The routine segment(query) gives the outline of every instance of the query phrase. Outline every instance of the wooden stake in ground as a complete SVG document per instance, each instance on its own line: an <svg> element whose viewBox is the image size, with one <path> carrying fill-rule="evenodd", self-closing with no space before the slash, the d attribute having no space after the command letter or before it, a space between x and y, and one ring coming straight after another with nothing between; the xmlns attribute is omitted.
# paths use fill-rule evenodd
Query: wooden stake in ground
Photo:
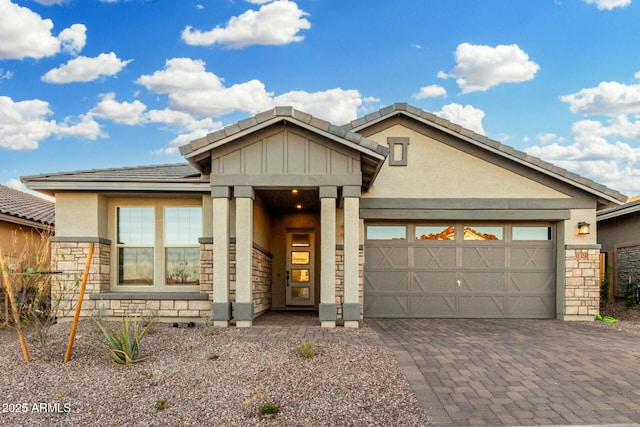
<svg viewBox="0 0 640 427"><path fill-rule="evenodd" d="M13 315L17 330L22 351L24 360L28 363L30 359L24 336L22 331L22 327L20 319L19 312L15 299L12 286L10 280L7 270L2 267L6 266L4 257L0 251L0 267L2 270L2 274L4 283L7 290L7 294L9 298Z"/></svg>
<svg viewBox="0 0 640 427"><path fill-rule="evenodd" d="M89 251L87 257L79 295L78 300L71 331L70 334L67 348L64 360L64 363L67 363L70 359L78 322L79 318L84 295L94 248L94 244L92 241L89 246Z"/></svg>

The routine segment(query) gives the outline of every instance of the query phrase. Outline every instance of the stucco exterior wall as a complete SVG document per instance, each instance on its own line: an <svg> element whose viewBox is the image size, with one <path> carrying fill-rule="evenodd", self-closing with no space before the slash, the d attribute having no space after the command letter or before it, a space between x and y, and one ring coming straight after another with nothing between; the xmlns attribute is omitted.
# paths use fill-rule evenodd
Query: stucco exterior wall
<svg viewBox="0 0 640 427"><path fill-rule="evenodd" d="M93 237L108 238L108 223L107 198L95 193L56 193L56 235L59 237Z"/></svg>
<svg viewBox="0 0 640 427"><path fill-rule="evenodd" d="M406 198L567 198L567 195L532 180L440 142L418 132L398 124L367 137L387 147L387 137L410 137L407 156L407 166L389 166L389 157L385 162L369 192L362 195L366 198L381 197Z"/></svg>

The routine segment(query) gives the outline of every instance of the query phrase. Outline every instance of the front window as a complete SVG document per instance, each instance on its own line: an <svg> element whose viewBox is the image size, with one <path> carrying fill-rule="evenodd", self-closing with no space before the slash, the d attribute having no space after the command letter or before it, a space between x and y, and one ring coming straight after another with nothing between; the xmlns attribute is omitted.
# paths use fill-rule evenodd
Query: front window
<svg viewBox="0 0 640 427"><path fill-rule="evenodd" d="M117 220L118 228L117 235L118 257L118 285L141 285L146 286L153 285L154 261L154 208L119 207L117 211Z"/></svg>
<svg viewBox="0 0 640 427"><path fill-rule="evenodd" d="M201 234L202 214L201 208L197 207L190 208L174 207L167 207L165 211L165 284L170 285L199 285L199 272L200 256L198 240Z"/></svg>
<svg viewBox="0 0 640 427"><path fill-rule="evenodd" d="M153 290L173 289L199 286L200 253L198 240L202 233L202 210L200 206L165 206L158 202L152 206L134 207L122 206L116 208L117 264L117 290L139 290L143 287Z"/></svg>

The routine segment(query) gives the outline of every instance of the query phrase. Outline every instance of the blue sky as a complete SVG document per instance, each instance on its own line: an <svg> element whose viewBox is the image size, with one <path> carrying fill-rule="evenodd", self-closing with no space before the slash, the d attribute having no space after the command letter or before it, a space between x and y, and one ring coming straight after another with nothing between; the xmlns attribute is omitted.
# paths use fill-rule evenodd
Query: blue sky
<svg viewBox="0 0 640 427"><path fill-rule="evenodd" d="M182 162L176 147L209 132L278 105L290 105L339 125L395 102L407 102L632 196L640 193L640 0L468 0L390 1L366 0L0 0L0 183L19 188L19 176L75 170Z"/></svg>

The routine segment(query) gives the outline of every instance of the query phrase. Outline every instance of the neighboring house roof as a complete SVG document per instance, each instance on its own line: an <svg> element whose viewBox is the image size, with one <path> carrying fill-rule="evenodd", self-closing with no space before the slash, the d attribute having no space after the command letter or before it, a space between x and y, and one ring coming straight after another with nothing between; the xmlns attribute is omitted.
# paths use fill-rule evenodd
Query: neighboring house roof
<svg viewBox="0 0 640 427"><path fill-rule="evenodd" d="M596 217L596 221L602 221L619 217L638 212L640 212L640 200L635 200L620 206L617 206L597 212Z"/></svg>
<svg viewBox="0 0 640 427"><path fill-rule="evenodd" d="M572 185L605 200L618 204L622 204L627 200L626 196L617 191L535 157L468 129L416 107L403 103L397 103L357 119L343 126L344 130L358 132L370 126L385 120L395 115L403 115L458 137L474 145L538 171Z"/></svg>
<svg viewBox="0 0 640 427"><path fill-rule="evenodd" d="M185 191L198 191L210 189L208 178L204 180L198 170L188 163L172 164L89 170L55 173L51 173L22 177L22 181L27 184L30 188L45 192L71 190L77 191L106 190L118 191L123 190L150 191L172 191L176 190Z"/></svg>
<svg viewBox="0 0 640 427"><path fill-rule="evenodd" d="M0 219L11 222L27 225L38 225L31 223L36 223L48 226L53 226L55 222L55 205L54 203L33 195L4 186L0 184Z"/></svg>

